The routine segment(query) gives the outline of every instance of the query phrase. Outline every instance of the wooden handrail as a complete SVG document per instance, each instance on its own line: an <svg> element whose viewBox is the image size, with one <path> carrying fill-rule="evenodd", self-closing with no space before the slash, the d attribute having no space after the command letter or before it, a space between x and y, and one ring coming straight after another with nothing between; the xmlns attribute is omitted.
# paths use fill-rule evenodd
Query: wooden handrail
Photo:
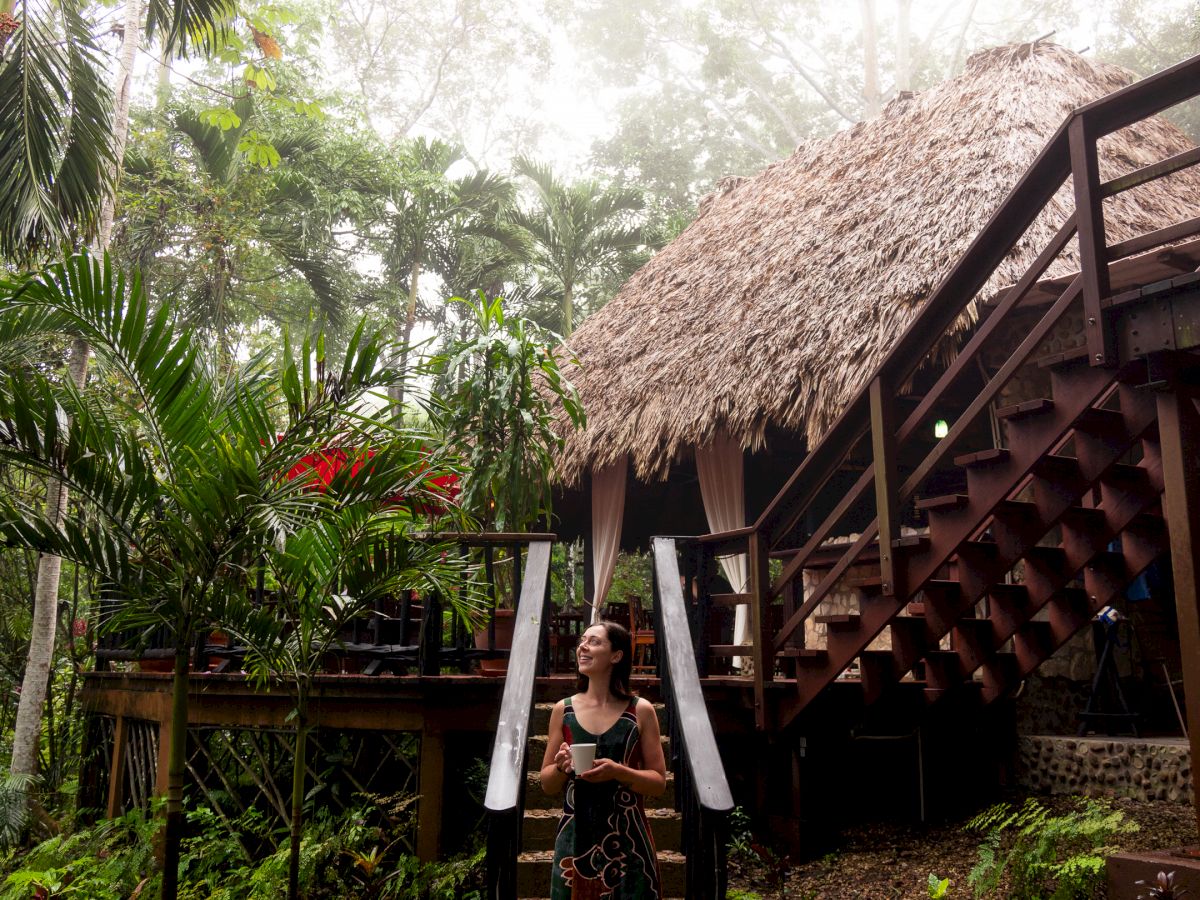
<svg viewBox="0 0 1200 900"><path fill-rule="evenodd" d="M499 900L510 900L517 896L517 856L520 838L530 717L533 701L533 691L545 618L546 586L548 582L552 544L546 541L530 542L517 610L513 639L490 766L484 806L489 819L487 858L488 896Z"/></svg>
<svg viewBox="0 0 1200 900"><path fill-rule="evenodd" d="M683 595L676 542L672 538L654 537L652 541L656 614L659 628L658 645L664 657L663 694L668 704L673 754L683 765L675 767L677 802L683 805L684 848L686 855L686 896L698 900L720 900L726 896L725 840L728 816L734 805L701 688L687 609Z"/></svg>

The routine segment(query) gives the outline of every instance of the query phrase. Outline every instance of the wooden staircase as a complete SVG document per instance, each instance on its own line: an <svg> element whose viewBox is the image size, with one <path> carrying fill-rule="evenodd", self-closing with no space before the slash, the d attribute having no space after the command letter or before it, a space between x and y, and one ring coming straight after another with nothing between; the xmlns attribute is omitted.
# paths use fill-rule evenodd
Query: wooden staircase
<svg viewBox="0 0 1200 900"><path fill-rule="evenodd" d="M522 851L518 857L517 888L519 898L549 898L550 878L556 832L562 812L562 794L550 796L542 791L538 774L544 754L552 704L537 704L532 715L527 753L528 768L522 825ZM674 774L668 771L666 793L660 798L646 798L646 813L657 852L663 898L681 898L685 896L685 862L682 852L682 815L676 811L675 782ZM656 704L663 736L664 755L670 759L670 749L664 705Z"/></svg>
<svg viewBox="0 0 1200 900"><path fill-rule="evenodd" d="M685 551L685 579L700 584L697 618L703 623L713 607L739 602L749 605L752 645L711 647L710 657L752 658L755 725L768 732L795 724L834 681L858 684L864 704L878 703L899 689L933 703L968 690L986 704L1012 690L1172 544L1177 596L1200 592L1194 557L1200 550L1200 488L1193 473L1200 432L1200 215L1109 246L1105 238L1105 199L1200 163L1200 150L1190 150L1101 182L1097 142L1200 92L1200 56L1072 112L884 359L752 527L697 538ZM980 293L1065 183L1074 189L1075 209L1015 284L980 307ZM751 581L744 595L717 595L707 590L719 556L746 553ZM1080 271L1072 278L1046 279L1047 269L1077 240ZM973 312L980 320L947 364L948 335ZM1180 620L1186 658L1200 654L1200 623ZM932 425L949 419L948 433L931 442ZM846 491L844 476L852 472L858 480ZM844 601L853 587L857 607Z"/></svg>
<svg viewBox="0 0 1200 900"><path fill-rule="evenodd" d="M856 659L865 702L876 702L900 679L923 681L926 700L935 701L954 688L972 686L989 702L1015 686L1121 592L1166 546L1160 503L1163 485L1154 396L1138 386L1146 380L1144 365L1116 372L1076 362L1057 365L1052 372L1053 397L998 410L998 417L1008 422L1011 448L959 454L954 460L966 473L966 492L917 500L915 506L928 516L928 535L894 544L893 589L884 593L882 581L858 585L859 613L814 615L826 628L826 644L796 659L796 694L785 703L784 722L793 719ZM866 649L885 628L889 632L891 650Z"/></svg>

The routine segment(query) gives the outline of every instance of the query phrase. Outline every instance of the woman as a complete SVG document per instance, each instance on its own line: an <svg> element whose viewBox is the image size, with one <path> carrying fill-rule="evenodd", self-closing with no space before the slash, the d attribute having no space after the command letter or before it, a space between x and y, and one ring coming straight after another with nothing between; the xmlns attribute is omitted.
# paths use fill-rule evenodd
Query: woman
<svg viewBox="0 0 1200 900"><path fill-rule="evenodd" d="M576 694L556 704L551 715L548 742L541 771L542 788L551 795L566 787L563 816L557 831L551 886L551 900L656 900L661 896L656 854L643 807L643 796L660 796L665 790L665 765L656 713L648 701L634 697L629 690L632 656L630 633L618 623L600 622L586 629L576 649L579 678ZM596 743L594 767L584 772L574 773L569 745L576 743Z"/></svg>

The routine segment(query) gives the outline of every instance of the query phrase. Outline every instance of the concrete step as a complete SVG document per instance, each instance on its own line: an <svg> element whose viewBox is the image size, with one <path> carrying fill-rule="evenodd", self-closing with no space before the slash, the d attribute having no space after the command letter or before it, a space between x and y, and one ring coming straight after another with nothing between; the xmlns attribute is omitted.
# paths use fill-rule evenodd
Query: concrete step
<svg viewBox="0 0 1200 900"><path fill-rule="evenodd" d="M525 805L526 810L549 809L561 809L562 803L562 794L548 795L541 789L539 773L535 771L529 771L526 775L526 782ZM676 805L675 796L675 779L673 772L666 772L666 791L661 797L646 798L647 803L659 808L672 808Z"/></svg>
<svg viewBox="0 0 1200 900"><path fill-rule="evenodd" d="M523 823L522 846L528 851L552 850L561 814L561 808L526 810ZM681 841L682 815L671 808L646 808L646 815L656 848L660 850L680 851L683 847ZM658 800L654 798L653 802L657 804Z"/></svg>
<svg viewBox="0 0 1200 900"><path fill-rule="evenodd" d="M545 732L532 734L527 743L527 766L530 771L539 771L544 757L548 737ZM669 765L670 758L669 739L666 735L662 735L660 739L664 755Z"/></svg>
<svg viewBox="0 0 1200 900"><path fill-rule="evenodd" d="M553 861L553 851L529 851L520 854L518 858L517 889L519 898L549 898L551 869ZM657 855L663 897L680 898L685 896L685 858L681 853L660 850Z"/></svg>

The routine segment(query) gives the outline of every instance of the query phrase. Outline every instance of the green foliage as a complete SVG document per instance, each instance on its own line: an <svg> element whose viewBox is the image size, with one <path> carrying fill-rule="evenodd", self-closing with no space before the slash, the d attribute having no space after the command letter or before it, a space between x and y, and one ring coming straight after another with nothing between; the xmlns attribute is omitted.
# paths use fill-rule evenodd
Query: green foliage
<svg viewBox="0 0 1200 900"><path fill-rule="evenodd" d="M728 891L726 896L728 900L762 900L761 895L753 891L744 891L736 888Z"/></svg>
<svg viewBox="0 0 1200 900"><path fill-rule="evenodd" d="M27 817L27 798L36 779L31 775L8 773L0 783L0 848L11 846L19 840L24 829Z"/></svg>
<svg viewBox="0 0 1200 900"><path fill-rule="evenodd" d="M1004 897L1019 900L1042 898L1057 900L1090 896L1103 879L1106 856L1118 849L1113 842L1118 837L1138 830L1137 824L1125 821L1125 814L1100 801L1081 800L1077 809L1057 816L1032 797L1018 808L1006 803L997 804L970 821L967 828L986 833L979 849L979 860L967 878L976 897L997 896L1002 888Z"/></svg>
<svg viewBox="0 0 1200 900"><path fill-rule="evenodd" d="M570 426L582 428L587 420L575 389L560 370L553 352L560 339L529 321L505 316L501 298L490 300L481 292L473 303L456 297L454 302L467 303L474 314L477 337L455 343L431 360L428 367L444 384L457 374L458 380L442 397L435 415L448 443L460 452L468 464L461 504L488 528L511 531L527 529L550 510L553 457L565 441L555 420L555 403L561 404Z"/></svg>
<svg viewBox="0 0 1200 900"><path fill-rule="evenodd" d="M755 859L752 848L753 838L750 818L743 807L739 805L732 810L729 820L729 839L727 845L727 851L730 858L748 860Z"/></svg>
<svg viewBox="0 0 1200 900"><path fill-rule="evenodd" d="M448 861L424 865L411 855L397 851L397 834L381 824L378 805L369 803L337 816L319 812L305 829L301 846L301 887L310 900L458 900L482 899L484 851L482 844ZM6 864L0 856L0 900L26 900L41 890L48 896L84 900L124 900L141 890L140 896L152 896L157 889L153 850L162 821L135 813L45 841ZM230 821L205 805L187 811L189 835L183 840L179 900L275 900L287 890L287 844L261 858L250 852L268 834L269 822L253 808ZM411 820L401 827L411 830Z"/></svg>
<svg viewBox="0 0 1200 900"><path fill-rule="evenodd" d="M117 819L104 821L92 827L44 840L18 860L19 866L0 882L0 900L27 900L31 895L86 900L125 900L141 887L144 892L154 876L154 841L160 823L136 810Z"/></svg>
<svg viewBox="0 0 1200 900"><path fill-rule="evenodd" d="M111 187L110 169L114 155L111 121L111 94L104 81L104 64L92 32L94 27L83 4L70 0L59 4L46 0L20 0L10 8L21 26L0 51L0 256L31 259L55 244L95 232L102 198Z"/></svg>
<svg viewBox="0 0 1200 900"><path fill-rule="evenodd" d="M949 895L950 883L949 879L940 879L935 873L929 873L927 881L927 889L928 895L931 900L941 900Z"/></svg>

